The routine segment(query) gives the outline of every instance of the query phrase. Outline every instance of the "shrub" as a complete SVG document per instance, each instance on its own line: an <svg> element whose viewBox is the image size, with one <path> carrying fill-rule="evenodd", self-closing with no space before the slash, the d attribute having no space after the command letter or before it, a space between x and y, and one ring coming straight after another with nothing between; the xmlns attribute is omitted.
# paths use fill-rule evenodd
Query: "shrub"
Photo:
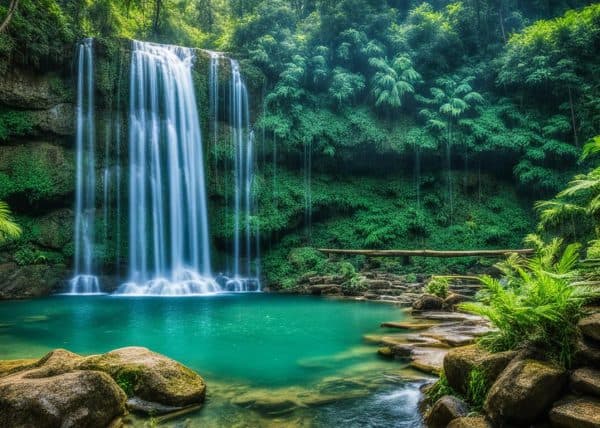
<svg viewBox="0 0 600 428"><path fill-rule="evenodd" d="M432 294L441 298L446 298L448 294L449 290L449 282L448 278L440 276L432 276L429 282L426 287L426 293Z"/></svg>
<svg viewBox="0 0 600 428"><path fill-rule="evenodd" d="M552 358L566 366L570 365L577 333L576 326L578 321L582 316L582 305L599 293L588 288L570 285L576 277L575 270L579 254L579 244L569 244L558 258L562 240L555 239L551 244L541 249L534 259L528 260L521 256L513 255L504 263L497 265L504 272L504 278L500 280L485 276L480 279L484 286L478 295L479 302L460 304L460 309L487 317L498 330L481 338L481 344L493 352L509 350L531 345L545 351Z"/></svg>

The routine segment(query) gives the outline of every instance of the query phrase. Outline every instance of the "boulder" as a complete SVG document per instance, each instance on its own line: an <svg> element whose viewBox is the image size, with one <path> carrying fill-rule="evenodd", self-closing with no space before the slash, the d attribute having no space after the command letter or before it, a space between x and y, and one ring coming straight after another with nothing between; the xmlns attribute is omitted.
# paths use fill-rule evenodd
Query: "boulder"
<svg viewBox="0 0 600 428"><path fill-rule="evenodd" d="M414 302L412 306L414 310L420 311L431 310L441 310L443 305L444 301L443 299L437 296L429 294L424 294Z"/></svg>
<svg viewBox="0 0 600 428"><path fill-rule="evenodd" d="M449 422L459 417L466 416L469 410L467 404L458 398L450 395L442 397L436 401L425 417L426 425L430 428L445 428Z"/></svg>
<svg viewBox="0 0 600 428"><path fill-rule="evenodd" d="M572 372L570 380L571 389L575 392L581 394L588 394L600 397L600 371L589 368L580 368Z"/></svg>
<svg viewBox="0 0 600 428"><path fill-rule="evenodd" d="M515 356L517 352L511 351L496 353L491 353L476 345L471 345L462 347L451 349L445 357L443 362L444 372L449 384L453 389L461 394L466 394L470 373L473 369L477 369L485 374L489 385L491 385Z"/></svg>
<svg viewBox="0 0 600 428"><path fill-rule="evenodd" d="M447 426L447 428L492 428L492 425L482 416L472 416L468 417L462 417L452 420Z"/></svg>
<svg viewBox="0 0 600 428"><path fill-rule="evenodd" d="M79 368L89 370L98 370L109 374L125 391L130 396L134 396L146 401L155 402L170 406L184 406L202 403L205 397L206 387L204 380L195 372L179 363L164 356L141 347L125 347L105 354L87 357L79 364Z"/></svg>
<svg viewBox="0 0 600 428"><path fill-rule="evenodd" d="M468 301L473 299L469 297L462 294L454 293L450 293L444 300L442 305L446 308L451 309L455 307L457 305L463 302Z"/></svg>
<svg viewBox="0 0 600 428"><path fill-rule="evenodd" d="M596 428L600 427L600 401L596 398L582 397L578 398L572 397L569 397L556 403L549 413L550 420L552 427L567 428Z"/></svg>
<svg viewBox="0 0 600 428"><path fill-rule="evenodd" d="M579 321L578 326L584 336L590 339L600 342L600 312L596 312L596 313L584 318Z"/></svg>
<svg viewBox="0 0 600 428"><path fill-rule="evenodd" d="M547 412L551 405L560 395L567 380L565 369L549 363L527 359L512 361L491 386L484 404L484 409L491 420L503 425L511 424L520 425L527 425L535 422Z"/></svg>
<svg viewBox="0 0 600 428"><path fill-rule="evenodd" d="M0 378L0 420L4 426L17 427L39 426L48 427L105 427L125 414L126 395L113 379L105 373L93 371L72 370L82 358L67 351L57 349L41 359L32 367L23 367L15 373Z"/></svg>

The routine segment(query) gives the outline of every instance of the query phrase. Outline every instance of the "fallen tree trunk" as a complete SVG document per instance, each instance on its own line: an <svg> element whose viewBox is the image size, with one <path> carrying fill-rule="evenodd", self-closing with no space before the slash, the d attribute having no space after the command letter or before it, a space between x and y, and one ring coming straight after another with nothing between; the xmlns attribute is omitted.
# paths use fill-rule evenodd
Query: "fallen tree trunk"
<svg viewBox="0 0 600 428"><path fill-rule="evenodd" d="M352 249L316 249L319 251L328 254L355 255L360 255L370 257L409 257L413 256L446 258L457 257L497 257L515 253L525 255L534 254L535 249L512 249L490 250L466 250L462 251L458 250L430 250L426 249L422 250L374 250Z"/></svg>

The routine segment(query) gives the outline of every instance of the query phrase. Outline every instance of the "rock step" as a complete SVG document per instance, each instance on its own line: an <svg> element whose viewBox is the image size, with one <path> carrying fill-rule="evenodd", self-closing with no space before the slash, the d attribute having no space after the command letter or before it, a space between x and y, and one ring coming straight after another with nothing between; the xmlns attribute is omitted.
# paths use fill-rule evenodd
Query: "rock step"
<svg viewBox="0 0 600 428"><path fill-rule="evenodd" d="M591 368L581 368L576 370L571 374L570 383L572 391L576 393L594 395L592 396L600 397L600 370L595 370Z"/></svg>
<svg viewBox="0 0 600 428"><path fill-rule="evenodd" d="M550 421L553 427L568 428L600 428L600 399L589 397L583 397L575 398L571 397L556 403L549 413Z"/></svg>
<svg viewBox="0 0 600 428"><path fill-rule="evenodd" d="M415 322L385 322L381 323L380 327L387 328L392 328L412 330L421 330L428 329L437 325L437 323Z"/></svg>
<svg viewBox="0 0 600 428"><path fill-rule="evenodd" d="M600 312L598 312L579 320L578 326L582 334L586 337L592 340L600 342Z"/></svg>

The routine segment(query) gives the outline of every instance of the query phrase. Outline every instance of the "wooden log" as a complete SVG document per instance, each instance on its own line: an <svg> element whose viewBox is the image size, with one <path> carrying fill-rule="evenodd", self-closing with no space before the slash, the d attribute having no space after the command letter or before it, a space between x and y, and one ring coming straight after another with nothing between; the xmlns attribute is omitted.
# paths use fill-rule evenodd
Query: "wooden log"
<svg viewBox="0 0 600 428"><path fill-rule="evenodd" d="M535 249L513 249L491 250L430 250L426 249L422 250L375 250L353 249L316 249L321 252L328 254L355 255L360 255L370 257L414 257L412 256L445 258L458 257L495 257L504 256L515 253L525 255L530 255L535 253Z"/></svg>

